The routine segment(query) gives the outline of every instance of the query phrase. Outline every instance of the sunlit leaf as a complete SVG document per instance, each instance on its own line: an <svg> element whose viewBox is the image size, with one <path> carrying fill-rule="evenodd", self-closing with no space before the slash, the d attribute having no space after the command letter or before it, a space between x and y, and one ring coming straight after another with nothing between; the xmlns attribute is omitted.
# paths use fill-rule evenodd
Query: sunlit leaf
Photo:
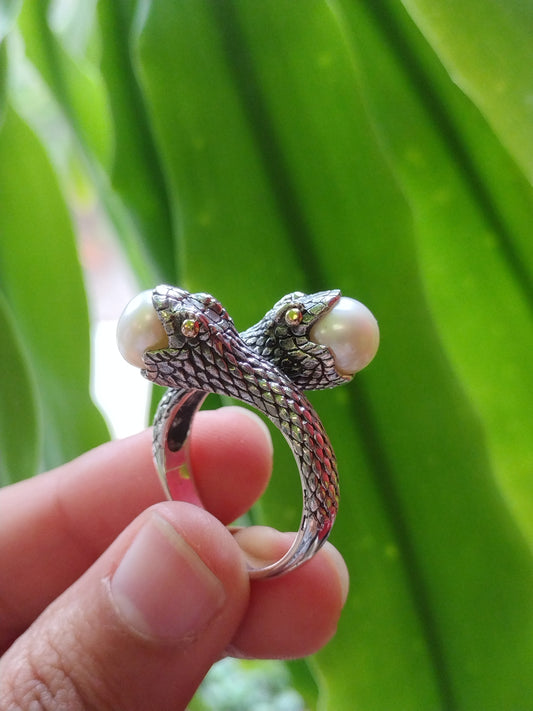
<svg viewBox="0 0 533 711"><path fill-rule="evenodd" d="M0 43L11 29L22 5L22 0L4 0L0 6Z"/></svg>
<svg viewBox="0 0 533 711"><path fill-rule="evenodd" d="M416 32L399 12L398 24L410 41L401 45L397 34L395 42L378 14L353 11L354 6L346 3L352 13L348 15L358 45L362 80L375 124L384 142L415 215L420 257L431 307L448 353L486 428L489 449L498 478L528 536L533 540L533 454L528 435L533 429L533 412L528 394L533 391L533 372L529 364L530 345L533 341L533 245L531 241L531 216L533 209L533 192L475 108L458 92ZM381 98L397 91L394 115ZM424 95L419 89L422 80L431 89ZM475 149L466 150L476 136ZM379 55L379 64L369 60Z"/></svg>
<svg viewBox="0 0 533 711"><path fill-rule="evenodd" d="M7 65L7 46L5 41L0 41L0 127L4 118L6 105Z"/></svg>
<svg viewBox="0 0 533 711"><path fill-rule="evenodd" d="M63 36L52 25L50 14L55 4L47 0L40 3L26 3L19 23L22 30L27 56L37 69L61 111L79 148L90 179L121 240L140 283L146 287L168 278L173 271L172 236L170 210L167 204L163 179L143 112L143 104L129 60L127 19L131 11L125 3L101 3L99 12L101 36L96 39L104 42L101 60L101 69L85 56L81 47L75 53L65 45ZM84 6L79 21L94 23L95 10ZM40 129L39 118L27 113L27 118ZM81 34L89 35L88 48L92 47L89 39L97 33L83 28ZM50 132L41 130L46 142L50 141Z"/></svg>
<svg viewBox="0 0 533 711"><path fill-rule="evenodd" d="M465 2L458 0L402 0L445 66L451 77L481 110L503 145L507 147L529 180L533 182L533 103L531 99L531 88L533 84L533 45L531 38L533 23L533 4L517 0L469 0Z"/></svg>
<svg viewBox="0 0 533 711"><path fill-rule="evenodd" d="M50 0L43 0L39 2L25 2L19 20L26 46L27 57L33 62L75 129L77 136L94 154L103 166L110 166L112 148L109 113L105 94L102 90L102 80L90 63L69 54L50 29L48 18Z"/></svg>

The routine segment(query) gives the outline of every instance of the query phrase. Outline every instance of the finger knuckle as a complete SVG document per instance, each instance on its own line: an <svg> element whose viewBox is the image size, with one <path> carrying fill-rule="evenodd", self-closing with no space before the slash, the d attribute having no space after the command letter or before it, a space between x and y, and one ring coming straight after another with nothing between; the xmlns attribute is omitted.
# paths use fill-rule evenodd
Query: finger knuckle
<svg viewBox="0 0 533 711"><path fill-rule="evenodd" d="M4 680L3 689L0 695L0 709L8 711L60 711L64 710L81 711L85 708L70 677L50 659L44 664L40 659L38 665L33 662L31 654L18 659L11 667L13 671L7 674Z"/></svg>
<svg viewBox="0 0 533 711"><path fill-rule="evenodd" d="M77 664L68 664L59 650L55 647L52 636L46 635L37 639L34 637L18 651L14 648L7 653L7 662L0 695L0 711L83 711L94 708L107 708L106 704L93 704L86 696L77 680L76 670L83 662L79 659Z"/></svg>

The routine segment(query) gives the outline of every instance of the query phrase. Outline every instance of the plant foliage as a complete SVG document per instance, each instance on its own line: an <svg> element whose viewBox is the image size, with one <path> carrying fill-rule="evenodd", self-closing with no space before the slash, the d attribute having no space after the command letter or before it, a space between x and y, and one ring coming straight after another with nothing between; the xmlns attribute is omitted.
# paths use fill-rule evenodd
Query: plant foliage
<svg viewBox="0 0 533 711"><path fill-rule="evenodd" d="M375 362L348 387L313 397L336 449L341 476L342 504L332 539L346 558L352 574L351 593L335 640L295 675L309 703L332 709L451 709L472 710L533 709L533 428L531 348L533 344L533 242L531 238L533 155L533 4L516 0L306 0L156 0L107 0L66 3L4 0L0 14L0 315L2 326L0 389L4 406L0 420L0 467L4 483L72 457L106 437L105 428L88 395L89 338L86 302L67 204L72 204L67 171L54 160L54 141L20 89L20 64L28 69L67 127L86 175L101 200L143 286L166 280L217 295L242 329L254 321L284 292L338 287L367 304L379 318L383 342ZM285 529L298 522L298 484L289 452L276 447L276 476L260 506L265 519Z"/></svg>

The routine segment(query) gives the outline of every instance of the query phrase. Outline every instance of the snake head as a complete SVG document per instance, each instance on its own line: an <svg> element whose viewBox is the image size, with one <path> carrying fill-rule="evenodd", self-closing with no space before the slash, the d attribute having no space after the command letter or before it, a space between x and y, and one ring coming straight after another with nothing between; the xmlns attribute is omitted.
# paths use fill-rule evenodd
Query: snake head
<svg viewBox="0 0 533 711"><path fill-rule="evenodd" d="M166 336L166 341L161 348L161 342L155 347L147 347L142 356L144 367L141 372L148 379L159 384L174 387L189 385L191 376L203 371L226 351L228 342L233 338L238 337L233 321L219 301L207 293L191 293L181 288L164 285L160 285L151 292L151 299L154 312L163 328ZM198 368L196 362L200 358L202 362L202 369Z"/></svg>
<svg viewBox="0 0 533 711"><path fill-rule="evenodd" d="M341 295L339 289L308 294L294 292L283 297L271 308L259 322L241 334L241 338L257 353L270 361L286 374L299 388L309 390L333 387L351 378L338 372L332 352L327 346L314 342L311 335L314 326L339 302Z"/></svg>
<svg viewBox="0 0 533 711"><path fill-rule="evenodd" d="M173 350L182 348L196 339L206 341L212 333L229 331L237 333L231 318L220 302L214 297L206 293L192 293L180 288L161 284L152 291L152 303L156 313L163 326L168 337L168 349Z"/></svg>
<svg viewBox="0 0 533 711"><path fill-rule="evenodd" d="M241 334L242 339L262 357L267 358L281 370L301 389L308 390L330 388L348 381L373 358L379 342L379 332L376 320L365 306L359 302L342 296L338 289L307 294L296 292L283 296L259 322Z"/></svg>

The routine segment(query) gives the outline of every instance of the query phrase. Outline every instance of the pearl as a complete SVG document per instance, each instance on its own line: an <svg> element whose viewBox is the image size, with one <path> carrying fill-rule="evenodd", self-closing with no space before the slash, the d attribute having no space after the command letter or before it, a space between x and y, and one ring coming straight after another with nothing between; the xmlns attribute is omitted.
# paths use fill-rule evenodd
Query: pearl
<svg viewBox="0 0 533 711"><path fill-rule="evenodd" d="M350 376L364 368L373 358L377 351L379 343L379 330L377 321L368 308L358 301L347 297L341 297L337 304L312 327L310 334L311 340L316 343L327 346L332 352L337 370L342 375Z"/></svg>
<svg viewBox="0 0 533 711"><path fill-rule="evenodd" d="M147 350L158 350L168 347L168 337L161 322L158 317L152 303L152 289L140 293L127 304L118 321L117 328L117 345L122 356L128 363L139 368L144 368L143 355Z"/></svg>

